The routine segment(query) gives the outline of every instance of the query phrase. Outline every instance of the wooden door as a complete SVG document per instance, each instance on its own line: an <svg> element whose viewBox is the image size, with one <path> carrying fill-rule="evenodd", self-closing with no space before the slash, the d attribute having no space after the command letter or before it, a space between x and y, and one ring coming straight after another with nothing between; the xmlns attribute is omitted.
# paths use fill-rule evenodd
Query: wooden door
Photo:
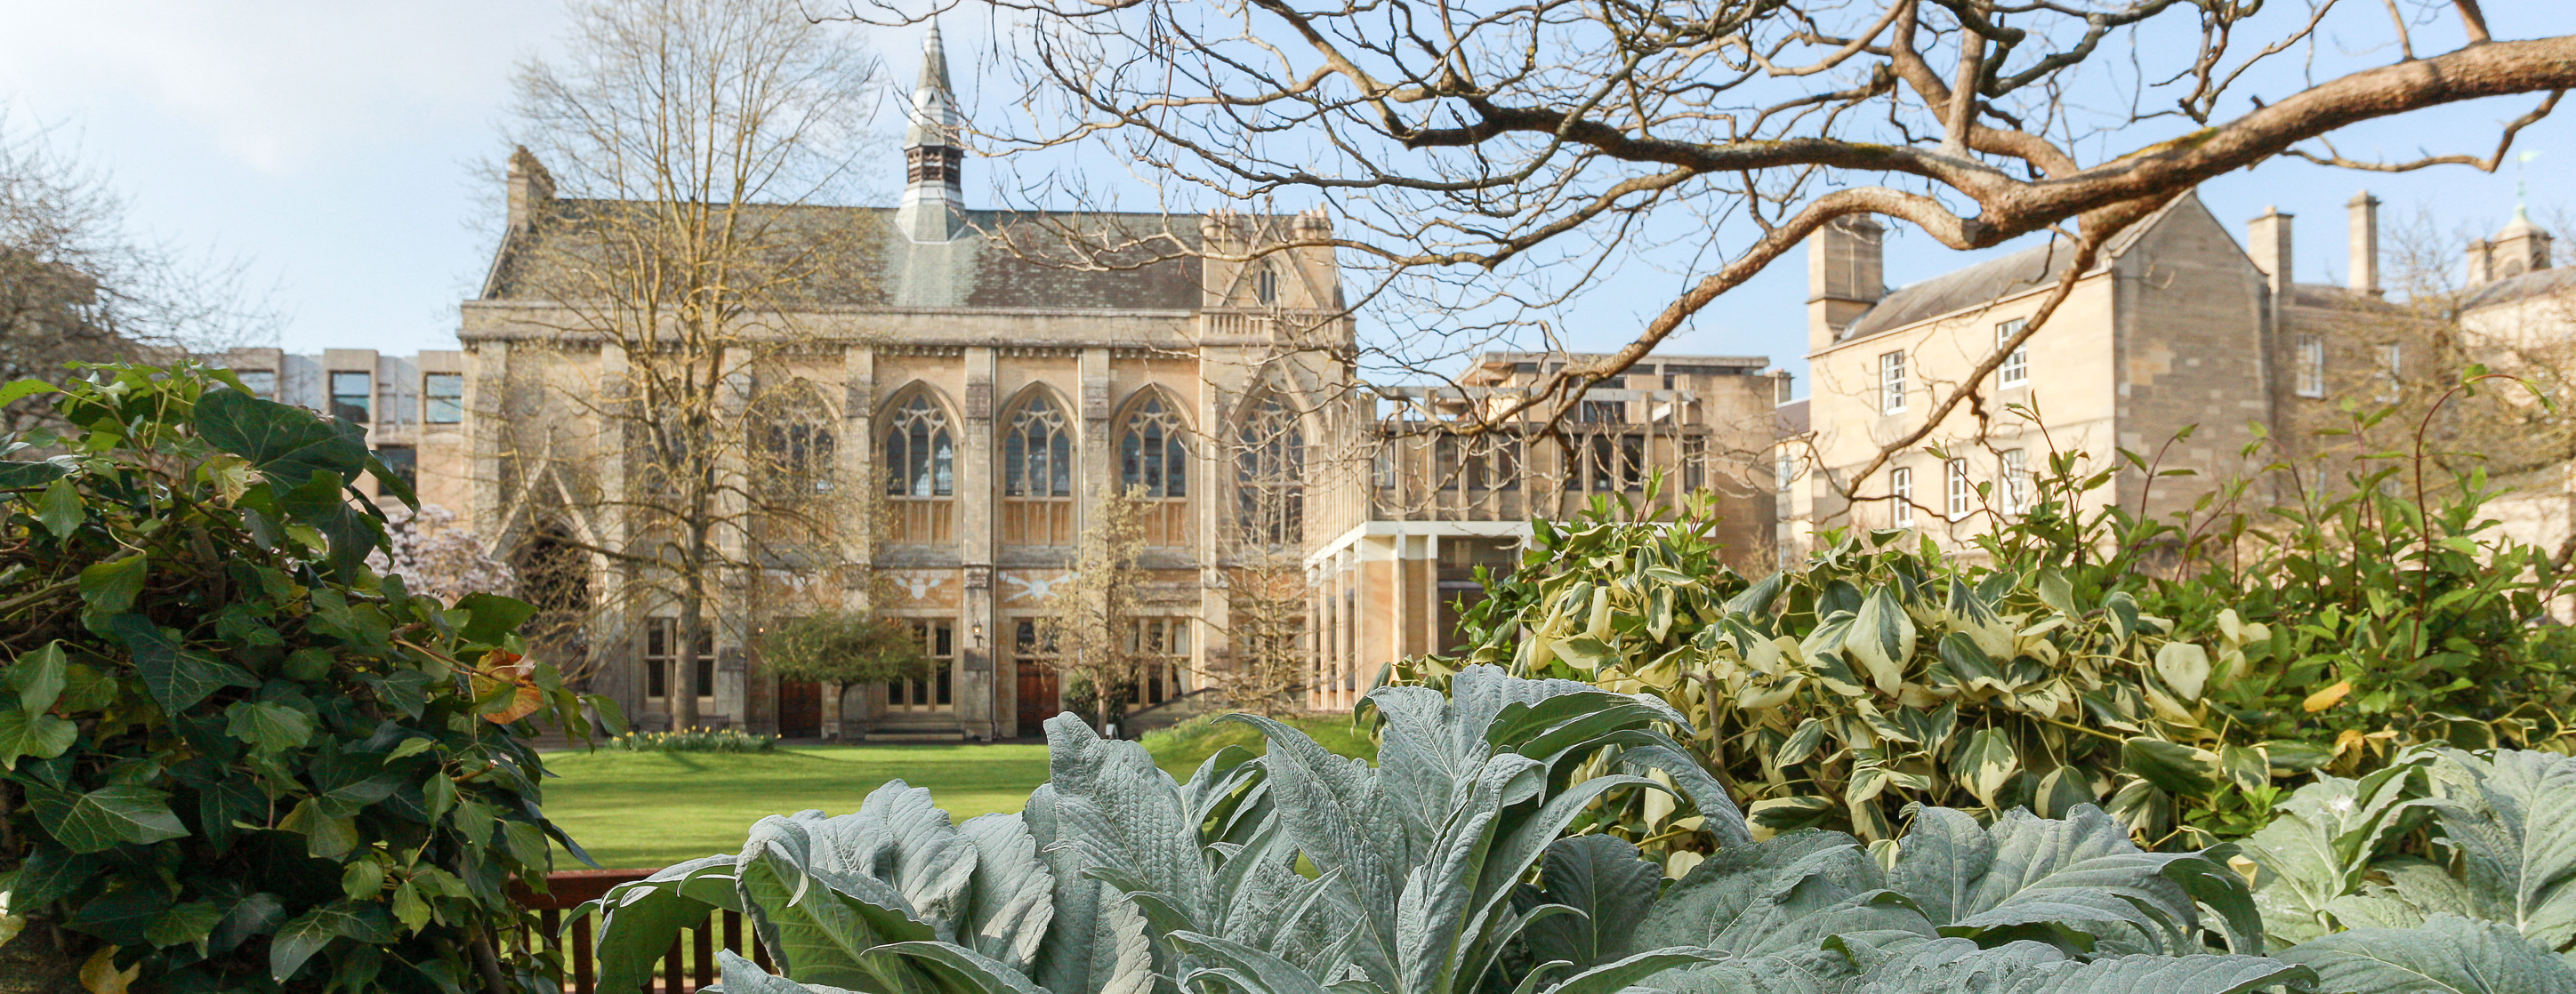
<svg viewBox="0 0 2576 994"><path fill-rule="evenodd" d="M811 681L781 680L778 685L777 708L779 735L791 738L812 738L821 736L821 708L822 698L819 684Z"/></svg>
<svg viewBox="0 0 2576 994"><path fill-rule="evenodd" d="M1023 661L1018 664L1017 702L1019 735L1033 737L1043 735L1041 724L1061 711L1058 693L1058 675L1054 669L1041 663Z"/></svg>

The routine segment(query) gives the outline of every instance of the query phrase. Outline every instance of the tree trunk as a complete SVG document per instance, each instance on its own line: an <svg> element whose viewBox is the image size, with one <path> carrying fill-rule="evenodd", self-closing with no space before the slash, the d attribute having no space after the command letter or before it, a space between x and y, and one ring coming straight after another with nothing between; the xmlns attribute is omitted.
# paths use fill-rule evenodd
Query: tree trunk
<svg viewBox="0 0 2576 994"><path fill-rule="evenodd" d="M700 720L697 696L698 647L705 628L704 612L705 597L702 579L693 573L687 578L678 626L679 645L674 653L676 673L669 687L668 703L672 729L677 732L696 727Z"/></svg>

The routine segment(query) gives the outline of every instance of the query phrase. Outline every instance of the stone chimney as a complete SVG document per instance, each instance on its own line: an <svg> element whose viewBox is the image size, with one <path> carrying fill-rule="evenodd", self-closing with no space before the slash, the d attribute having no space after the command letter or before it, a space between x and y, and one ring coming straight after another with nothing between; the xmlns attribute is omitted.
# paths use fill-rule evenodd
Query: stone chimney
<svg viewBox="0 0 2576 994"><path fill-rule="evenodd" d="M2380 281L2378 236L2379 230L2378 211L2381 201L2364 189L2348 202L2350 267L2349 286L2353 293L2379 297L2383 292Z"/></svg>
<svg viewBox="0 0 2576 994"><path fill-rule="evenodd" d="M555 196L555 184L550 174L525 146L517 146L508 161L507 181L507 224L512 232L525 232L532 230L537 218L547 210Z"/></svg>
<svg viewBox="0 0 2576 994"><path fill-rule="evenodd" d="M1829 221L1809 238L1810 330L1810 353L1829 348L1842 332L1884 297L1883 256L1886 228L1867 215L1852 215Z"/></svg>
<svg viewBox="0 0 2576 994"><path fill-rule="evenodd" d="M2488 279L2493 280L2508 278L2550 268L2553 264L2552 253L2553 236L2530 221L2524 208L2517 205L2514 217L2490 242Z"/></svg>
<svg viewBox="0 0 2576 994"><path fill-rule="evenodd" d="M2293 215L2278 212L2275 207L2267 206L2265 213L2248 222L2248 251L2256 268L2263 272L2276 300L2284 297L2292 281L2293 263Z"/></svg>
<svg viewBox="0 0 2576 994"><path fill-rule="evenodd" d="M938 23L933 19L925 35L919 75L909 108L905 147L907 185L898 210L898 223L907 237L916 242L937 243L952 241L963 228L960 169L964 150L961 143L962 118L956 108Z"/></svg>

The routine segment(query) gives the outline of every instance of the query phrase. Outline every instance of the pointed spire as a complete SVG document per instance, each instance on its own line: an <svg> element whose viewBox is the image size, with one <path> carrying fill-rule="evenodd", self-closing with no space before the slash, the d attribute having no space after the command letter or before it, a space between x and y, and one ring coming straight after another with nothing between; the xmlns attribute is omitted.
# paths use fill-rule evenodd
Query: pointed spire
<svg viewBox="0 0 2576 994"><path fill-rule="evenodd" d="M964 151L961 140L962 118L956 108L940 32L934 19L925 34L919 80L912 97L905 147L907 182L899 213L899 223L908 237L915 242L933 243L951 241L962 231L962 200L960 172Z"/></svg>
<svg viewBox="0 0 2576 994"><path fill-rule="evenodd" d="M944 47L937 22L933 18L925 35L919 76L912 97L906 141L906 148L933 146L956 147L958 131L962 121L956 109Z"/></svg>

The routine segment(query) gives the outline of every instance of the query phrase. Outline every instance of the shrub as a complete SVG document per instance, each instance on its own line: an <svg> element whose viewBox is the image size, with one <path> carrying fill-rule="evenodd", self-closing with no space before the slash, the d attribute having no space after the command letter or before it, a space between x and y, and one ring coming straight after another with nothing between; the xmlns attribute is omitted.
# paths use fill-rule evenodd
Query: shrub
<svg viewBox="0 0 2576 994"><path fill-rule="evenodd" d="M1102 741L1070 714L1047 723L1054 773L1018 815L987 815L954 826L925 791L890 782L845 816L766 817L739 851L673 866L596 901L604 990L634 990L680 927L724 906L748 915L781 976L722 953L727 991L891 990L975 994L1171 989L1249 994L1616 994L1621 991L1931 994L1980 989L2035 994L2232 994L2259 989L2400 990L2383 967L2403 960L2439 976L2503 981L2459 990L2562 991L2576 972L2508 927L2436 919L2425 933L2447 947L2388 946L2361 932L2329 936L2270 955L2249 883L2216 852L2148 853L2115 820L2088 803L2055 820L2013 810L1986 821L1954 808L1916 807L1906 833L1877 843L1814 829L1752 841L1740 814L1718 805L1701 810L1729 842L1671 882L1629 842L1587 831L1591 802L1656 789L1638 777L1574 778L1576 766L1661 742L1660 726L1689 730L1655 698L1608 694L1575 682L1517 680L1481 665L1456 674L1446 698L1420 687L1379 688L1367 700L1383 717L1382 767L1330 755L1290 726L1238 715L1270 738L1268 755L1220 754L1183 782L1158 771L1137 744ZM2478 899L2510 898L2511 889L2472 871L2466 889Z"/></svg>
<svg viewBox="0 0 2576 994"><path fill-rule="evenodd" d="M2153 845L2201 846L2254 832L2295 779L2319 768L2362 774L2415 741L2565 749L2572 636L2546 614L2568 579L2544 552L2504 538L2479 511L2489 494L2473 473L2437 507L2390 495L2382 472L2354 480L2353 495L2254 518L2212 518L2196 531L2109 508L2078 519L2064 510L2110 475L2075 478L2076 457L2060 457L2039 484L2040 506L1984 537L1983 557L1954 557L1906 531L1834 536L1804 564L1752 583L1718 565L1704 502L1676 517L1642 519L1605 500L1568 524L1537 522L1519 572L1482 578L1490 597L1461 612L1462 657L1406 661L1393 678L1436 685L1463 664L1502 663L1519 675L1591 679L1612 690L1656 695L1693 719L1700 734L1684 742L1711 771L1742 790L1755 823L1773 830L1826 826L1884 840L1911 804L2063 814L2079 803L2101 803ZM1667 856L1711 844L1679 811L1640 797L1617 832Z"/></svg>
<svg viewBox="0 0 2576 994"><path fill-rule="evenodd" d="M693 728L678 732L633 732L604 739L600 744L601 748L617 751L640 752L762 753L775 751L779 736L750 733L735 729Z"/></svg>
<svg viewBox="0 0 2576 994"><path fill-rule="evenodd" d="M122 365L64 385L54 400L68 433L7 442L0 470L0 646L9 660L0 694L0 882L13 923L26 926L12 953L55 947L86 963L94 989L120 978L156 989L453 992L551 983L550 964L510 948L533 919L506 896L513 878L542 888L551 838L580 853L540 812L541 759L520 736L540 716L579 729L579 701L543 661L523 658L514 631L529 605L485 594L444 605L365 565L386 544L380 513L354 486L364 472L406 503L411 495L365 448L360 428L252 397L228 373ZM55 390L29 381L0 388L0 403Z"/></svg>

